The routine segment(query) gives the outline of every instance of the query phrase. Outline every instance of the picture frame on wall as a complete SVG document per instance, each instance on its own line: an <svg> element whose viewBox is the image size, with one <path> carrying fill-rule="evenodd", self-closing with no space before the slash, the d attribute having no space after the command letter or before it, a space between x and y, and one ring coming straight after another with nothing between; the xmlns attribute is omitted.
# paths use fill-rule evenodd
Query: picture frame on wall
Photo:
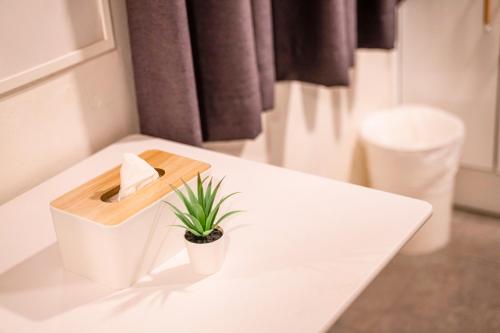
<svg viewBox="0 0 500 333"><path fill-rule="evenodd" d="M0 13L0 42L2 49L0 60L0 96L17 89L107 52L115 48L115 42L109 0L93 0L89 1L69 0L25 1L5 0L4 10Z"/></svg>

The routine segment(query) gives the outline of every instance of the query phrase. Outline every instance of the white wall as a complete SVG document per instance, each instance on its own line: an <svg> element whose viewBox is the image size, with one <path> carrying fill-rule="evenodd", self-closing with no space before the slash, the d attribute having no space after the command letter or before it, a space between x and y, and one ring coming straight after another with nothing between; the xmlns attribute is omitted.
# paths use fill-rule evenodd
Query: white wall
<svg viewBox="0 0 500 333"><path fill-rule="evenodd" d="M125 0L112 0L111 7L116 43L116 49L86 62L0 97L0 203L12 198L125 135L139 131L136 111L127 28Z"/></svg>
<svg viewBox="0 0 500 333"><path fill-rule="evenodd" d="M500 91L499 63L500 47L500 2L492 1L490 28L486 29L483 19L484 5L482 1L462 0L420 1L404 1L401 6L399 23L400 45L401 99L403 103L429 104L455 114L465 122L466 132L461 161L461 166L456 179L454 203L461 207L500 215L500 139L499 135L500 121L500 106L498 102Z"/></svg>
<svg viewBox="0 0 500 333"><path fill-rule="evenodd" d="M397 84L397 58L396 51L384 51L363 50L357 52L356 65L351 74L352 80L349 88L331 88L295 82L278 84L275 101L275 110L264 115L264 131L255 141L247 140L227 142L206 143L205 147L248 159L255 160L319 175L362 184L366 184L365 166L361 149L357 143L357 126L361 118L370 111L395 106L398 97Z"/></svg>
<svg viewBox="0 0 500 333"><path fill-rule="evenodd" d="M449 0L429 1L406 1L401 4L399 25L401 62L401 98L403 103L417 103L431 105L453 113L462 119L466 126L466 135L461 162L462 166L471 169L493 172L495 167L497 103L500 39L500 6L495 5L492 11L492 19L490 29L485 29L483 19L483 2L470 0Z"/></svg>

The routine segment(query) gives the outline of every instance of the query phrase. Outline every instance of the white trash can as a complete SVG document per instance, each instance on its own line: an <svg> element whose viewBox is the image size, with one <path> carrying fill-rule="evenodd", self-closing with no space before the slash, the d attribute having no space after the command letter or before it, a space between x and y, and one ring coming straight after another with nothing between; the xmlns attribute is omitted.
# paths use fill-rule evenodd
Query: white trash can
<svg viewBox="0 0 500 333"><path fill-rule="evenodd" d="M459 159L465 131L462 120L451 114L441 110L427 106L409 105L398 107L388 111L375 113L364 119L361 128L361 137L366 149L370 183L373 188L404 195L424 200L430 203L433 207L433 215L405 246L401 252L409 254L420 254L427 253L445 246L449 239L452 202L455 176L458 169Z"/></svg>

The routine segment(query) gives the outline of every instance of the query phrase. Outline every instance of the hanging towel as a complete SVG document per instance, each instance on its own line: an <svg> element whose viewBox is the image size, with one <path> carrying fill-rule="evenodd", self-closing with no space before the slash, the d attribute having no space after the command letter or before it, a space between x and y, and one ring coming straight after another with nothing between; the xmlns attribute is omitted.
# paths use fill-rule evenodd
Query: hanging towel
<svg viewBox="0 0 500 333"><path fill-rule="evenodd" d="M181 0L158 1L148 0L127 0L130 36L136 92L140 124L142 133L193 145L201 145L202 141L198 100L196 88L187 12L185 2Z"/></svg>
<svg viewBox="0 0 500 333"><path fill-rule="evenodd" d="M357 19L358 48L390 49L394 48L396 28L396 5L402 0L358 0Z"/></svg>
<svg viewBox="0 0 500 333"><path fill-rule="evenodd" d="M137 99L142 133L194 145L201 145L202 141L208 141L255 138L261 131L261 111L273 108L274 84L275 80L296 80L331 86L349 84L348 70L354 63L355 47L390 49L394 46L396 0L193 0L127 0L130 37Z"/></svg>
<svg viewBox="0 0 500 333"><path fill-rule="evenodd" d="M191 43L193 47L194 61L204 140L219 140L249 138L253 138L261 132L261 111L264 107L261 95L261 90L256 41L261 37L259 29L254 29L252 1L192 0L187 0L191 30ZM263 10L259 7L256 11Z"/></svg>
<svg viewBox="0 0 500 333"><path fill-rule="evenodd" d="M331 86L348 84L348 70L354 61L354 34L355 2L351 0L307 1L273 0L273 12L276 61L276 71L278 80L296 80Z"/></svg>

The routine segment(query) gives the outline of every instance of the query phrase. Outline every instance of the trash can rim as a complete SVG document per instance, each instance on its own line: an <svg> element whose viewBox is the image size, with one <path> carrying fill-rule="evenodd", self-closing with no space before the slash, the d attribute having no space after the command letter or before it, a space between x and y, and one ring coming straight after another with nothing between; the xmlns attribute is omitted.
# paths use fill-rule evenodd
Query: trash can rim
<svg viewBox="0 0 500 333"><path fill-rule="evenodd" d="M402 152L422 152L435 150L443 148L452 144L455 142L463 142L465 134L465 127L461 119L456 116L455 115L440 109L430 106L414 104L410 104L408 105L402 105L394 108L393 111L386 110L373 113L363 120L360 127L359 135L363 143L380 148L393 151ZM400 145L384 143L379 139L372 137L368 132L368 128L370 121L378 117L386 115L389 112L393 112L404 108L424 108L431 111L436 111L440 113L445 113L454 124L456 127L455 133L448 138L442 140L436 143L423 146L409 146L405 147Z"/></svg>

